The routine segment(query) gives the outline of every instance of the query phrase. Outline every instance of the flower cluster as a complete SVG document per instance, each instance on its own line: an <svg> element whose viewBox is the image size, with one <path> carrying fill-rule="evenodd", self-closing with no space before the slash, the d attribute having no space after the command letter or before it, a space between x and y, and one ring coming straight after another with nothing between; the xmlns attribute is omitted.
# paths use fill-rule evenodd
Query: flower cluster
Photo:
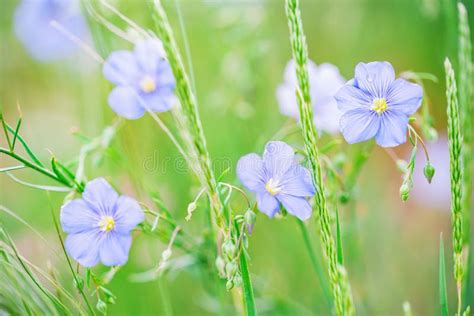
<svg viewBox="0 0 474 316"><path fill-rule="evenodd" d="M149 39L138 42L135 46L134 51L121 50L112 52L105 62L103 69L103 73L106 79L116 85L108 97L109 106L119 115L128 119L136 119L142 117L146 111L159 112L163 112L169 110L175 102L174 90L175 86L175 81L170 66L164 57L162 46L160 41L155 39Z"/></svg>
<svg viewBox="0 0 474 316"><path fill-rule="evenodd" d="M65 246L68 254L85 267L93 267L100 261L105 265L110 266L123 265L127 260L132 241L131 232L136 226L144 220L144 214L139 205L135 200L127 196L120 196L102 177L89 182L86 186L81 199L76 199L69 202L62 207L60 217L61 225L64 231L69 234L65 242Z"/></svg>
<svg viewBox="0 0 474 316"><path fill-rule="evenodd" d="M338 108L334 96L339 89L345 84L345 79L341 76L337 67L329 63L325 63L318 66L313 62L309 60L307 67L309 78L310 90L311 98L313 103L314 119L314 123L318 130L331 134L335 134L339 132L339 122L341 114ZM297 81L294 61L290 60L285 68L284 77L284 81L278 88L276 93L281 113L299 120L299 113L295 91L298 84Z"/></svg>
<svg viewBox="0 0 474 316"><path fill-rule="evenodd" d="M263 159L258 155L254 153L243 156L239 161L237 167L237 175L246 188L256 193L258 206L259 210L266 214L271 218L280 210L280 206L283 205L287 212L297 217L302 220L306 220L311 216L312 210L311 206L307 199L315 194L315 189L309 171L296 162L293 148L285 143L278 141L271 141L266 144Z"/></svg>

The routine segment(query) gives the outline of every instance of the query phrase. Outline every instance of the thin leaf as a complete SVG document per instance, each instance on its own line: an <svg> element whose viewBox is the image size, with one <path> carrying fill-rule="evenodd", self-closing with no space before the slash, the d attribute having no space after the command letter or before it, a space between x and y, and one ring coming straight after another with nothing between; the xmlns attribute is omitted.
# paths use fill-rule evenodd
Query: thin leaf
<svg viewBox="0 0 474 316"><path fill-rule="evenodd" d="M445 259L444 256L444 246L443 237L441 233L440 237L439 254L439 289L440 299L441 315L444 316L449 316L448 305L447 295L446 282Z"/></svg>
<svg viewBox="0 0 474 316"><path fill-rule="evenodd" d="M27 182L19 179L15 177L15 176L8 172L6 172L6 173L11 179L20 184L33 188L45 191L62 192L70 192L72 188L65 187L53 186L39 185Z"/></svg>
<svg viewBox="0 0 474 316"><path fill-rule="evenodd" d="M338 264L343 265L344 263L343 254L343 250L341 233L339 217L339 213L337 207L336 210L336 233L337 253L337 258Z"/></svg>
<svg viewBox="0 0 474 316"><path fill-rule="evenodd" d="M18 165L16 166L6 167L4 168L0 168L0 173L5 172L21 169L26 168L26 166L22 165Z"/></svg>

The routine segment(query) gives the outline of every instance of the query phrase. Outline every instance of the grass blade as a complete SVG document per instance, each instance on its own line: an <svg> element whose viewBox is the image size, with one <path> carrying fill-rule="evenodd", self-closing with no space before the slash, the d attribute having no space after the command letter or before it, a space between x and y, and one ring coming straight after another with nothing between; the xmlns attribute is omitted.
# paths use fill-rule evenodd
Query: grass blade
<svg viewBox="0 0 474 316"><path fill-rule="evenodd" d="M442 316L449 316L448 303L447 296L446 279L445 262L444 247L444 243L442 234L440 235L439 254L439 294L441 313Z"/></svg>

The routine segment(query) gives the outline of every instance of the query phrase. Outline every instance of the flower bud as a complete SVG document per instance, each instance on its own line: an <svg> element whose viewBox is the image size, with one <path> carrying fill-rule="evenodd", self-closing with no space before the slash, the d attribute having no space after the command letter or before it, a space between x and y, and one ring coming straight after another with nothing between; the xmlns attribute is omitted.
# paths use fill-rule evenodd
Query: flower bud
<svg viewBox="0 0 474 316"><path fill-rule="evenodd" d="M244 217L245 221L247 225L247 229L249 234L252 234L253 228L256 221L256 214L250 209L248 209L245 214Z"/></svg>
<svg viewBox="0 0 474 316"><path fill-rule="evenodd" d="M234 260L226 264L225 269L226 273L229 278L233 276L234 276L237 271L238 267Z"/></svg>
<svg viewBox="0 0 474 316"><path fill-rule="evenodd" d="M236 254L237 250L237 249L235 245L232 241L233 240L228 240L223 243L222 248L223 254L230 260L234 258Z"/></svg>
<svg viewBox="0 0 474 316"><path fill-rule="evenodd" d="M425 178L427 179L428 183L431 183L432 181L432 179L435 173L435 168L428 162L427 162L423 170Z"/></svg>
<svg viewBox="0 0 474 316"><path fill-rule="evenodd" d="M97 301L96 308L97 310L103 314L106 314L107 312L107 304L103 301L100 299Z"/></svg>
<svg viewBox="0 0 474 316"><path fill-rule="evenodd" d="M401 187L400 188L400 196L403 202L407 201L409 197L410 189L409 185L407 183L403 183Z"/></svg>

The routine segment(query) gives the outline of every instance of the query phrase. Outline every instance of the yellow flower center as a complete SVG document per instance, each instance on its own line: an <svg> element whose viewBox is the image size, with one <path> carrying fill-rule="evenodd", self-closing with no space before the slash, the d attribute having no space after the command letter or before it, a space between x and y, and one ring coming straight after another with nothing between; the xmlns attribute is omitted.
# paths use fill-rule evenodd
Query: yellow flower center
<svg viewBox="0 0 474 316"><path fill-rule="evenodd" d="M274 178L270 178L268 182L265 184L265 188L273 197L281 191L281 188L278 181L273 179Z"/></svg>
<svg viewBox="0 0 474 316"><path fill-rule="evenodd" d="M373 100L373 105L372 109L380 115L381 114L385 111L386 111L388 107L385 98L377 98Z"/></svg>
<svg viewBox="0 0 474 316"><path fill-rule="evenodd" d="M140 87L144 93L150 93L156 90L156 85L155 81L152 77L147 75L140 81Z"/></svg>
<svg viewBox="0 0 474 316"><path fill-rule="evenodd" d="M100 226L101 231L108 232L114 229L115 227L115 222L112 216L103 216L99 223L99 228Z"/></svg>

